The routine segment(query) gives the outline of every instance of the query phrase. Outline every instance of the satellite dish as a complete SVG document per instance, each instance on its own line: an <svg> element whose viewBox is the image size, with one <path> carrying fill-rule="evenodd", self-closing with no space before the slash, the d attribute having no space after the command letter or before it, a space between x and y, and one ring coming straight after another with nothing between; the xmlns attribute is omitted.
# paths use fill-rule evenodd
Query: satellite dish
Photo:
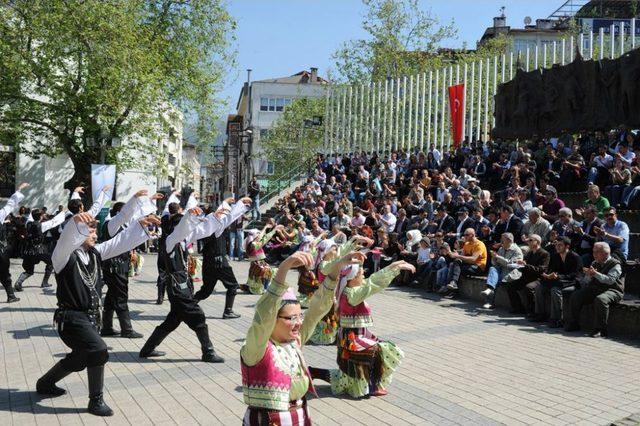
<svg viewBox="0 0 640 426"><path fill-rule="evenodd" d="M530 25L532 21L532 18L528 16L524 18L524 24L526 25Z"/></svg>

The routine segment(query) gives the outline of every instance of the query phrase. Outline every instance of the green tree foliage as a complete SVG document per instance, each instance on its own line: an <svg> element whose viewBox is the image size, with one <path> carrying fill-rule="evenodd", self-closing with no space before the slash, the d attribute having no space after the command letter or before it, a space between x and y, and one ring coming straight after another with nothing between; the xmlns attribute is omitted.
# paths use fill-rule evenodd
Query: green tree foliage
<svg viewBox="0 0 640 426"><path fill-rule="evenodd" d="M311 124L314 117L323 117L325 113L326 97L320 98L297 98L287 107L279 118L275 121L266 138L260 141L260 147L268 161L272 162L277 175L296 169L314 157L316 153L323 151L324 139L324 126Z"/></svg>
<svg viewBox="0 0 640 426"><path fill-rule="evenodd" d="M64 186L70 188L81 182L89 183L90 165L105 157L108 162L126 168L134 157L131 152L145 148L138 141L143 137L155 140L157 135L166 132L173 106L199 117L199 123L213 122L217 103L215 97L226 67L232 65L235 54L230 48L235 23L220 0L0 0L0 142L15 145L16 149L33 156L67 154L75 166L75 174ZM212 140L212 128L200 125L197 132L203 141ZM127 138L127 144L113 144L115 138ZM150 157L149 169L159 162Z"/></svg>
<svg viewBox="0 0 640 426"><path fill-rule="evenodd" d="M416 73L437 65L442 60L437 54L441 41L455 36L456 32L452 23L442 26L430 11L421 10L419 0L362 0L367 9L361 25L369 36L365 39L352 40L345 43L333 54L339 79L353 83L361 83L371 81L381 81L388 77L395 78Z"/></svg>

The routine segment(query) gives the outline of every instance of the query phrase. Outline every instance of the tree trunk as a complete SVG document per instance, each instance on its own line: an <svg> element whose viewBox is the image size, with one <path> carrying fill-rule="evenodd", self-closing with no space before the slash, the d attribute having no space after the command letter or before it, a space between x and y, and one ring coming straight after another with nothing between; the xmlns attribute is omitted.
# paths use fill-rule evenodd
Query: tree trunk
<svg viewBox="0 0 640 426"><path fill-rule="evenodd" d="M71 194L75 188L79 186L85 187L85 194L82 198L83 203L86 205L91 202L91 159L84 156L80 157L74 156L69 156L74 166L74 173L70 179L65 182L64 188L69 190Z"/></svg>

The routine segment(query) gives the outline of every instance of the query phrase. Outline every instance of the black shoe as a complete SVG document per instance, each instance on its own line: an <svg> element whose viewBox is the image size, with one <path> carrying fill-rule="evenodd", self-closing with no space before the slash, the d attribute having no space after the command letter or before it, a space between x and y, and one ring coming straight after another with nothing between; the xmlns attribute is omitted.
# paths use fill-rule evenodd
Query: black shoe
<svg viewBox="0 0 640 426"><path fill-rule="evenodd" d="M112 328L110 329L104 329L104 328L100 331L100 335L103 337L117 336L120 335L120 331Z"/></svg>
<svg viewBox="0 0 640 426"><path fill-rule="evenodd" d="M13 295L8 297L7 303L12 303L20 301L20 298L17 297Z"/></svg>
<svg viewBox="0 0 640 426"><path fill-rule="evenodd" d="M26 279L32 275L25 272L22 272L15 284L14 289L19 292L23 291L23 287L22 284Z"/></svg>
<svg viewBox="0 0 640 426"><path fill-rule="evenodd" d="M123 338L136 339L145 337L142 334L137 332L133 330L129 330L131 331L127 331L120 333L120 337Z"/></svg>
<svg viewBox="0 0 640 426"><path fill-rule="evenodd" d="M14 290L17 292L22 292L23 290L23 288L21 284L20 283L16 283L14 287Z"/></svg>
<svg viewBox="0 0 640 426"><path fill-rule="evenodd" d="M90 397L88 407L88 412L93 415L105 417L113 416L114 412L104 401L103 396L104 395L100 394L94 397Z"/></svg>
<svg viewBox="0 0 640 426"><path fill-rule="evenodd" d="M166 353L162 351L153 350L149 352L145 352L141 351L139 354L139 357L142 358L146 358L161 357L166 355Z"/></svg>
<svg viewBox="0 0 640 426"><path fill-rule="evenodd" d="M559 328L563 327L563 325L561 321L557 320L550 320L548 325L550 329L551 328Z"/></svg>
<svg viewBox="0 0 640 426"><path fill-rule="evenodd" d="M57 386L53 383L45 383L41 377L36 384L36 389L37 393L41 395L45 395L57 397L66 394L66 390Z"/></svg>
<svg viewBox="0 0 640 426"><path fill-rule="evenodd" d="M578 331L580 330L580 326L576 323L570 323L566 325L565 330L565 331L569 332Z"/></svg>
<svg viewBox="0 0 640 426"><path fill-rule="evenodd" d="M233 311L225 311L223 314L223 319L233 319L240 318L241 316L240 314L236 313Z"/></svg>
<svg viewBox="0 0 640 426"><path fill-rule="evenodd" d="M156 300L156 304L158 305L162 305L164 300L163 298L159 298Z"/></svg>
<svg viewBox="0 0 640 426"><path fill-rule="evenodd" d="M221 357L216 354L215 351L211 351L204 353L201 358L203 362L212 363L223 363L225 360Z"/></svg>
<svg viewBox="0 0 640 426"><path fill-rule="evenodd" d="M597 330L595 330L588 335L593 338L603 337L608 337L608 332L604 330L595 329Z"/></svg>

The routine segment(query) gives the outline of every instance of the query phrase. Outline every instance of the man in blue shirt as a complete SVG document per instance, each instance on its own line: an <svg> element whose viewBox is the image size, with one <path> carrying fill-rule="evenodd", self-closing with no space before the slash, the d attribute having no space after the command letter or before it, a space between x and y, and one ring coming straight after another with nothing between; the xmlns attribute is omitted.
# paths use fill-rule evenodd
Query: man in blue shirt
<svg viewBox="0 0 640 426"><path fill-rule="evenodd" d="M594 231L598 237L599 241L607 242L611 249L611 255L618 258L622 262L626 261L628 255L629 233L629 226L624 222L617 220L616 209L612 207L604 210L605 223L601 228L595 227Z"/></svg>

